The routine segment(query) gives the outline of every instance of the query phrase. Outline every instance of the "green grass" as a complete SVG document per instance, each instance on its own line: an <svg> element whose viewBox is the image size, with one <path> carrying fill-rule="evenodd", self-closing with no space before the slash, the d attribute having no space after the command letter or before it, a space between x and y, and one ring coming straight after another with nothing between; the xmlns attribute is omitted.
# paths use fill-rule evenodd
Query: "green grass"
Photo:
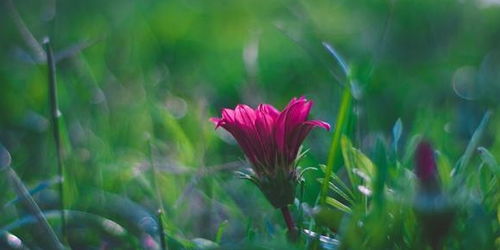
<svg viewBox="0 0 500 250"><path fill-rule="evenodd" d="M500 245L499 138L500 55L497 41L500 24L499 5L480 4L476 1L331 1L186 1L182 0L160 1L19 1L3 0L0 4L6 15L0 15L0 142L9 154L0 151L0 249L14 249L19 243L30 249L69 247L76 249L110 248L115 249L302 249L306 248L341 249L430 249L428 217L436 228L447 224L437 219L453 215L453 221L441 243L444 249L498 249ZM228 134L215 128L207 119L219 115L221 109L243 103L253 106L263 102L283 108L292 97L303 95L314 102L310 118L326 121L333 125L333 132L314 130L303 145L308 151L298 165L304 169L311 167L317 170L306 171L296 193L296 203L289 208L303 236L295 243L289 241L280 211L273 208L253 184L237 178L234 172L249 167L239 147ZM421 139L430 141L435 150L443 198L442 209L429 213L421 209L418 182L414 173L414 150ZM47 60L41 41L50 36L54 60Z"/></svg>

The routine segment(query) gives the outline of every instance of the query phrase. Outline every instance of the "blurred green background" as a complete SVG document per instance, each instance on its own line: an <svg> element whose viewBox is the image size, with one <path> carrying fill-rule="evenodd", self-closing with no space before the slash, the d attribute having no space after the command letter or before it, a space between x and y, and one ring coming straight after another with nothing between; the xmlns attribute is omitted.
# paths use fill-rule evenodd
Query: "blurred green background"
<svg viewBox="0 0 500 250"><path fill-rule="evenodd" d="M27 186L32 188L56 177L56 156L50 125L47 73L41 42L49 36L57 59L57 73L65 165L65 206L69 209L98 214L116 221L138 235L153 227L140 213L153 214L157 206L150 161L158 167L157 185L164 203L167 227L170 233L188 239L200 237L213 240L222 222L229 221L223 237L227 242L236 243L254 231L259 235L272 235L282 226L281 219L253 185L235 178L231 172L244 164L242 152L227 133L214 130L208 118L219 115L220 109L242 103L254 106L265 101L282 109L292 97L303 95L314 102L311 118L324 120L335 125L342 89L348 79L356 83L358 94L354 107L358 123L350 140L369 155L376 137L381 136L389 141L393 125L399 117L404 124L403 143L412 135L420 134L432 141L437 149L453 161L459 158L485 112L490 109L493 113L483 144L494 155L500 155L500 139L494 136L500 127L496 113L500 103L500 3L496 1L411 0L377 1L320 0L314 1L257 0L253 1L148 0L70 1L43 0L1 0L0 13L0 141L13 156L12 166ZM301 165L314 166L325 162L332 134L317 130L304 143L311 151ZM304 200L312 207L318 194L320 172L307 173ZM57 208L57 192L53 185L34 195L41 208L49 210ZM326 42L336 49L350 69L348 78L343 74L340 66L321 43ZM0 225L6 225L20 218L12 205L0 211ZM0 183L0 207L16 197L3 179Z"/></svg>

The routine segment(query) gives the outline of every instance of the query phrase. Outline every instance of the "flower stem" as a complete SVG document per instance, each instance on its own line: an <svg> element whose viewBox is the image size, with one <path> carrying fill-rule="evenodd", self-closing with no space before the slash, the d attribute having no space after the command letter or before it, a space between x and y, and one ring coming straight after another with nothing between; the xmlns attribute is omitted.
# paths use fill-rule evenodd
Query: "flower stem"
<svg viewBox="0 0 500 250"><path fill-rule="evenodd" d="M292 216L288 207L289 206L284 206L286 207L282 207L281 210L283 217L286 223L288 229L289 237L292 241L296 241L298 237L298 232L297 227L296 227Z"/></svg>

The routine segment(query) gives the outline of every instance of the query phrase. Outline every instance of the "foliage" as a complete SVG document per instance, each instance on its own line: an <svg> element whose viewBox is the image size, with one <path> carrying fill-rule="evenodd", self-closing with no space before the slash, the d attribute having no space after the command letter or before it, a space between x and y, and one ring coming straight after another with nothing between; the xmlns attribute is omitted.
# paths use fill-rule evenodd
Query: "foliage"
<svg viewBox="0 0 500 250"><path fill-rule="evenodd" d="M0 249L35 248L61 244L76 249L110 248L129 249L159 249L164 244L169 249L302 249L306 247L332 249L430 249L425 230L430 213L422 212L413 162L415 147L424 138L434 146L442 191L449 201L442 211L452 210L452 223L442 244L447 249L498 249L500 245L500 164L499 110L500 82L500 4L487 0L359 1L338 0L300 1L275 0L237 1L152 0L24 1L2 0L0 6L0 141L0 237ZM333 134L314 130L304 145L308 150L298 165L303 169L314 168L318 171L304 171L297 189L292 213L303 233L300 242L290 242L278 210L274 209L251 183L235 178L234 172L248 167L233 138L223 131L215 131L208 118L217 115L221 108L243 103L253 106L265 102L282 108L291 97L304 95L315 102L311 117L333 123ZM42 41L49 37L54 53L57 82L57 97L49 89L47 62ZM447 224L435 219L437 225Z"/></svg>

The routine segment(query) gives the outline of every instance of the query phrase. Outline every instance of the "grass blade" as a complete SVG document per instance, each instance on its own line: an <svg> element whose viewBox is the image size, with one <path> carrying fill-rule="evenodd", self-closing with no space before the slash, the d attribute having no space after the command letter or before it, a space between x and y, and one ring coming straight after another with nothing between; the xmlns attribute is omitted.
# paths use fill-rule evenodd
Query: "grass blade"
<svg viewBox="0 0 500 250"><path fill-rule="evenodd" d="M338 187L333 183L330 183L330 189L331 189L341 197L350 203L351 205L355 203L352 197L351 197L344 192Z"/></svg>
<svg viewBox="0 0 500 250"><path fill-rule="evenodd" d="M40 183L34 188L29 190L29 194L32 195L36 194L52 186L53 185L57 184L60 182L60 178L58 177L57 177L50 180L44 181ZM5 208L15 204L15 203L19 202L20 198L18 197L16 197L16 198L7 202L3 207Z"/></svg>
<svg viewBox="0 0 500 250"><path fill-rule="evenodd" d="M497 162L495 158L492 153L487 150L487 149L483 147L479 147L478 150L480 154L480 156L483 162L489 167L490 167L491 171L497 175L500 175L500 167Z"/></svg>
<svg viewBox="0 0 500 250"><path fill-rule="evenodd" d="M463 170L469 163L472 156L474 152L477 148L479 144L479 142L483 134L486 129L486 127L492 114L492 112L491 111L487 111L483 117L479 125L475 131L474 132L469 142L463 155L457 164L454 170L453 169L453 174L457 174L458 172L456 171L463 171Z"/></svg>
<svg viewBox="0 0 500 250"><path fill-rule="evenodd" d="M48 68L48 75L49 93L52 127L55 144L56 148L57 162L57 173L61 181L59 182L58 189L60 199L59 200L59 205L61 220L61 231L63 239L67 238L66 237L64 207L64 170L61 139L60 133L59 120L61 114L58 105L57 91L56 72L56 67L54 58L52 50L49 39L45 39L44 43L46 51Z"/></svg>
<svg viewBox="0 0 500 250"><path fill-rule="evenodd" d="M152 176L151 177L151 181L155 192L158 209L157 216L159 227L158 227L161 246L162 250L168 249L165 239L165 232L163 222L163 213L164 215L163 201L160 190L158 187L158 179L157 181L158 172L156 168L156 164L154 162L152 148L151 141L148 140L148 153L150 164Z"/></svg>
<svg viewBox="0 0 500 250"><path fill-rule="evenodd" d="M393 139L393 143L392 146L395 154L397 155L398 151L398 144L402 134L403 130L403 124L401 118L398 118L398 119L395 123L392 130Z"/></svg>
<svg viewBox="0 0 500 250"><path fill-rule="evenodd" d="M12 0L5 0L4 3L5 9L8 14L12 19L14 23L25 43L29 47L31 51L35 61L45 61L45 54L42 47L40 45L26 25L20 14L17 10Z"/></svg>
<svg viewBox="0 0 500 250"><path fill-rule="evenodd" d="M343 156L344 162L344 163L351 187L356 186L357 184L356 180L354 178L353 173L353 169L356 167L355 162L353 154L353 148L351 143L349 139L344 135L342 135L341 138L341 151Z"/></svg>
<svg viewBox="0 0 500 250"><path fill-rule="evenodd" d="M21 198L21 203L22 207L35 217L37 222L35 225L36 227L36 232L34 235L37 239L42 244L45 249L64 249L63 245L59 241L55 233L48 223L42 212L32 197L24 184L17 175L15 171L10 167L10 155L4 147L0 145L0 153L2 160L1 159L0 171L4 173L11 187L17 195L17 196Z"/></svg>
<svg viewBox="0 0 500 250"><path fill-rule="evenodd" d="M325 170L325 177L322 184L319 201L320 203L325 205L328 191L329 181L331 177L334 170L333 168L337 160L340 153L340 143L341 137L346 127L350 113L350 109L352 98L349 87L345 87L343 92L340 109L337 118L337 127L332 138L332 142L329 150L327 163Z"/></svg>
<svg viewBox="0 0 500 250"><path fill-rule="evenodd" d="M326 204L330 205L342 211L347 213L351 213L351 209L350 208L339 201L333 198L329 197L327 197L326 200Z"/></svg>
<svg viewBox="0 0 500 250"><path fill-rule="evenodd" d="M229 221L225 220L219 225L219 227L216 234L215 242L219 245L222 239L223 234L228 224L228 222Z"/></svg>

